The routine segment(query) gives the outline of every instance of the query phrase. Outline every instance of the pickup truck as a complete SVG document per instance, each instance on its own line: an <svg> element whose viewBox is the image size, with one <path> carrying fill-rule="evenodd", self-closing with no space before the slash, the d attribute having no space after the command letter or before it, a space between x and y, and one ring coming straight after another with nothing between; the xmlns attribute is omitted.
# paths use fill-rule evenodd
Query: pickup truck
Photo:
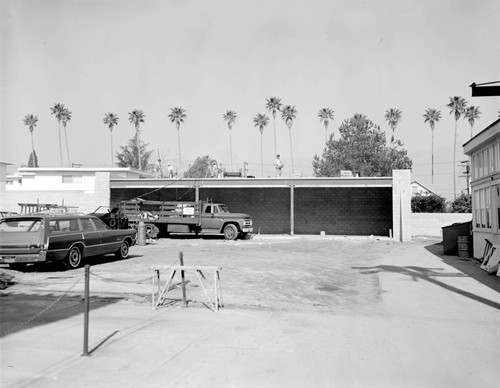
<svg viewBox="0 0 500 388"><path fill-rule="evenodd" d="M136 199L133 200L121 202L118 207L111 210L109 214L100 218L112 228L126 228L131 226L137 228L141 219L145 224L147 238L156 228L164 234L173 233L190 233L206 235L212 235L223 234L226 240L234 240L239 237L244 238L253 231L252 224L252 219L248 214L236 213L231 213L225 204L201 201L197 202L159 201Z"/></svg>

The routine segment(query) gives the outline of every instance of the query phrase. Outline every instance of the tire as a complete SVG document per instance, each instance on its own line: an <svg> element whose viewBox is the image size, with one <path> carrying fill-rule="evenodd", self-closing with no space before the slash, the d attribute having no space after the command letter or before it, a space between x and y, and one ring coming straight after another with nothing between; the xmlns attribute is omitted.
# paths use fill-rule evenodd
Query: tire
<svg viewBox="0 0 500 388"><path fill-rule="evenodd" d="M129 253L129 246L128 242L124 241L123 241L120 246L120 248L119 250L115 252L115 256L119 259L124 259L128 257Z"/></svg>
<svg viewBox="0 0 500 388"><path fill-rule="evenodd" d="M111 218L109 221L109 225L111 229L115 229L116 227L117 222L115 218Z"/></svg>
<svg viewBox="0 0 500 388"><path fill-rule="evenodd" d="M229 224L225 226L223 233L226 240L234 240L236 239L238 235L238 231L237 227L233 224Z"/></svg>
<svg viewBox="0 0 500 388"><path fill-rule="evenodd" d="M82 261L82 254L79 248L77 247L72 247L67 255L66 266L71 269L75 269L79 267L81 265Z"/></svg>

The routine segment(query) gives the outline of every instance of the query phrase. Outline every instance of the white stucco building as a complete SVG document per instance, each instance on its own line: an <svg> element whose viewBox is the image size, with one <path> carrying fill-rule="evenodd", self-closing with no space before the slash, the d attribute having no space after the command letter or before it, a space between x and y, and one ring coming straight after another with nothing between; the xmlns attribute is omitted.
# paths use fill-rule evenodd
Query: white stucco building
<svg viewBox="0 0 500 388"><path fill-rule="evenodd" d="M483 255L485 244L485 238L494 244L500 244L500 119L498 119L463 145L464 153L471 157L471 186L473 218L473 227L474 257L481 258Z"/></svg>

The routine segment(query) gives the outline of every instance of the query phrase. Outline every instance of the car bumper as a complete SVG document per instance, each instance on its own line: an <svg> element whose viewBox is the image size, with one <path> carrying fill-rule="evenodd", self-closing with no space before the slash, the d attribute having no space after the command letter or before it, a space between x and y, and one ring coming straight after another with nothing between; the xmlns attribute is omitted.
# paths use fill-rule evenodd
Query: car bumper
<svg viewBox="0 0 500 388"><path fill-rule="evenodd" d="M43 251L36 254L15 254L17 255L8 254L6 255L4 254L0 256L0 264L4 264L27 263L42 262L46 261L47 255L46 251Z"/></svg>
<svg viewBox="0 0 500 388"><path fill-rule="evenodd" d="M242 228L242 232L244 233L248 233L253 232L253 228Z"/></svg>

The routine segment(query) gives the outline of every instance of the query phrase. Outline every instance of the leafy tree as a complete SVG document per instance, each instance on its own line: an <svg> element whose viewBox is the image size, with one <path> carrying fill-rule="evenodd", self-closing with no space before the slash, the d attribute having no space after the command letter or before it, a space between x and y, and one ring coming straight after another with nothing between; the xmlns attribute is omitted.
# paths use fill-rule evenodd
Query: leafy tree
<svg viewBox="0 0 500 388"><path fill-rule="evenodd" d="M434 131L435 125L441 118L441 113L439 110L432 108L428 108L425 112L423 116L424 118L424 123L428 122L431 128L432 139L431 152L431 160L432 180L432 184L434 183L434 179L433 181L434 175Z"/></svg>
<svg viewBox="0 0 500 388"><path fill-rule="evenodd" d="M295 107L291 105L287 105L282 108L281 112L281 116L282 118L285 122L289 129L290 148L291 160L292 170L292 174L294 174L294 165L293 156L292 139L291 128L293 124L293 122L296 117L297 111Z"/></svg>
<svg viewBox="0 0 500 388"><path fill-rule="evenodd" d="M263 162L263 132L264 128L268 125L269 119L268 115L263 114L259 113L253 118L254 124L257 128L258 126L261 136L261 177L264 177Z"/></svg>
<svg viewBox="0 0 500 388"><path fill-rule="evenodd" d="M329 108L321 108L318 113L318 117L320 118L320 123L321 121L324 125L325 129L325 143L327 142L328 138L327 132L328 132L329 121L334 119L334 113L333 109Z"/></svg>
<svg viewBox="0 0 500 388"><path fill-rule="evenodd" d="M210 167L214 161L214 159L207 155L198 157L197 157L193 164L189 167L187 171L184 172L184 177L189 178L205 178L210 175Z"/></svg>
<svg viewBox="0 0 500 388"><path fill-rule="evenodd" d="M145 144L138 139L138 134L136 131L136 135L133 138L129 139L127 146L120 146L121 152L117 152L116 156L118 161L117 164L118 167L130 167L137 170L143 171L147 169L154 169L154 165L149 165L149 160L153 152L146 149L147 144ZM140 156L141 160L138 160Z"/></svg>
<svg viewBox="0 0 500 388"><path fill-rule="evenodd" d="M66 109L63 103L57 103L52 107L50 108L51 112L51 114L55 116L58 122L59 126L59 136L60 160L60 164L61 168L63 166L62 157L62 150L61 129L61 122L63 118Z"/></svg>
<svg viewBox="0 0 500 388"><path fill-rule="evenodd" d="M399 109L391 108L385 112L385 119L388 123L390 127L392 130L391 140L391 144L393 144L395 139L394 134L395 134L395 130L397 126L401 120L402 116L402 111L399 110Z"/></svg>
<svg viewBox="0 0 500 388"><path fill-rule="evenodd" d="M184 108L180 107L173 107L175 108L171 108L171 112L168 116L173 124L175 122L178 135L178 140L179 162L179 173L182 169L181 145L180 138L180 127L181 123L183 123L187 116L186 114L186 110Z"/></svg>
<svg viewBox="0 0 500 388"><path fill-rule="evenodd" d="M139 146L140 142L140 124L144 122L146 117L143 111L139 109L136 109L129 113L129 121L135 126L136 134L134 138L137 143L135 149L138 153L138 157L136 159L138 163L137 167L141 172L143 164L142 165L143 158L141 155L143 147Z"/></svg>
<svg viewBox="0 0 500 388"><path fill-rule="evenodd" d="M277 149L276 130L276 116L277 112L281 110L282 102L281 104L281 99L277 97L270 97L270 98L266 100L266 108L273 118L274 138L274 155L277 155Z"/></svg>
<svg viewBox="0 0 500 388"><path fill-rule="evenodd" d="M28 163L28 167L39 167L38 162L38 160L37 155L35 150L33 148L33 150L30 154L30 155Z"/></svg>
<svg viewBox="0 0 500 388"><path fill-rule="evenodd" d="M314 175L318 177L326 177L339 176L341 170L348 170L356 172L363 176L391 176L393 169L410 169L413 161L407 156L407 150L397 148L403 144L397 139L392 147L387 147L385 135L378 126L361 114L354 114L352 118L344 120L339 128L340 138L335 141L332 136L328 141L321 157L314 155L313 166Z"/></svg>
<svg viewBox="0 0 500 388"><path fill-rule="evenodd" d="M28 126L30 133L31 136L32 152L30 155L30 161L31 161L33 157L33 163L30 165L29 163L29 167L38 167L38 160L37 160L35 151L34 146L33 133L34 129L36 126L38 121L38 117L36 115L32 114L26 114L23 121L24 125Z"/></svg>
<svg viewBox="0 0 500 388"><path fill-rule="evenodd" d="M113 148L114 150L113 143L113 138L112 134L113 132L114 126L118 125L119 118L116 114L109 112L110 113L106 113L104 119L103 118L103 123L108 126L110 132L111 158L111 166L113 166Z"/></svg>
<svg viewBox="0 0 500 388"><path fill-rule="evenodd" d="M454 198L456 198L456 153L457 131L457 125L458 121L465 112L467 104L467 101L463 97L455 96L449 98L450 100L447 106L450 110L450 114L453 114L455 118L454 146L453 165L453 176L454 194Z"/></svg>
<svg viewBox="0 0 500 388"><path fill-rule="evenodd" d="M233 172L234 168L233 166L232 145L232 136L231 134L232 130L232 126L234 123L237 117L235 112L231 110L227 110L225 114L222 115L224 121L226 121L229 130L230 138L230 153L231 169Z"/></svg>
<svg viewBox="0 0 500 388"><path fill-rule="evenodd" d="M471 127L471 139L473 136L473 127L475 123L476 120L480 118L481 113L478 107L472 106L468 106L470 107L467 107L464 114L464 118L467 119Z"/></svg>
<svg viewBox="0 0 500 388"><path fill-rule="evenodd" d="M471 213L472 211L472 195L463 193L455 199L452 203L451 206L453 214L454 213Z"/></svg>
<svg viewBox="0 0 500 388"><path fill-rule="evenodd" d="M426 195L428 196L417 194L411 198L411 208L413 213L441 213L445 212L446 208L446 199L436 194Z"/></svg>

